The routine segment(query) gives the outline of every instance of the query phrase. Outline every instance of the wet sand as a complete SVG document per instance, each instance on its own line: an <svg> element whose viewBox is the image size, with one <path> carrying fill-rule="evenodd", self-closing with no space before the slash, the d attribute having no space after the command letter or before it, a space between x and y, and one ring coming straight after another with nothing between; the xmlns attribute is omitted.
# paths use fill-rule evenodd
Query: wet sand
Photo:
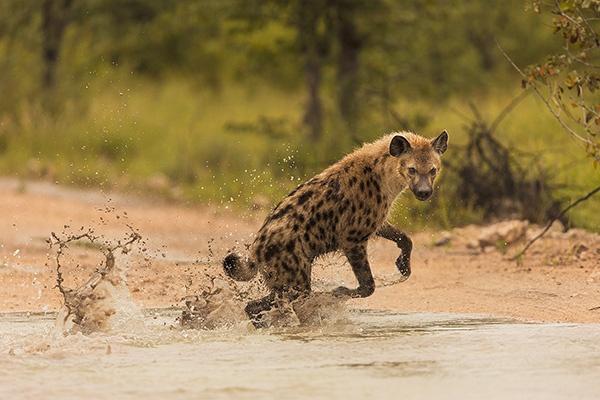
<svg viewBox="0 0 600 400"><path fill-rule="evenodd" d="M59 309L61 298L55 286L55 265L46 240L51 232L76 232L82 227L91 228L108 240L122 239L129 230L128 225L135 227L145 239L145 252L134 252L120 262L128 262L127 283L135 301L142 307L178 306L185 295L199 290L210 279L206 276L220 274L220 259L228 249L247 241L260 225L264 210L241 213L224 207L189 206L119 194L60 187L50 183L20 183L12 179L0 179L0 217L3 222L0 238L0 311L50 311ZM351 307L405 312L439 312L474 313L513 318L526 321L563 322L600 322L600 285L600 236L578 231L565 234L556 232L536 243L519 265L495 249L481 253L468 248L466 244L478 235L480 227L468 227L452 231L450 244L434 247L439 232L423 232L412 235L414 244L412 275L405 283L392 284L397 277L393 263L399 251L394 244L377 238L370 245L370 259L378 286L374 295L367 299L352 300ZM343 284L355 286L350 268L340 254L318 261L314 269L314 286L324 291ZM102 256L95 247L83 245L71 245L68 262L64 270L67 285L81 284L97 266Z"/></svg>

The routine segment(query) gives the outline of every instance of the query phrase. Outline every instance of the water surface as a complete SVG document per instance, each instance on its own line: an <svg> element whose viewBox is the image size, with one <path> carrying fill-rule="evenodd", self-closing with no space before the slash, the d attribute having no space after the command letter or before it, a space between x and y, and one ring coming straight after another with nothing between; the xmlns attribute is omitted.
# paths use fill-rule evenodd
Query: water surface
<svg viewBox="0 0 600 400"><path fill-rule="evenodd" d="M294 328L254 331L243 324L232 329L213 331L184 330L172 328L175 312L167 310L146 310L143 319L126 324L118 332L63 336L56 333L53 315L2 314L0 320L0 398L73 399L85 398L104 399L174 399L195 398L218 399L296 398L483 399L600 399L600 324L524 324L506 320L447 314L405 314L378 312L349 312L346 321L321 327Z"/></svg>

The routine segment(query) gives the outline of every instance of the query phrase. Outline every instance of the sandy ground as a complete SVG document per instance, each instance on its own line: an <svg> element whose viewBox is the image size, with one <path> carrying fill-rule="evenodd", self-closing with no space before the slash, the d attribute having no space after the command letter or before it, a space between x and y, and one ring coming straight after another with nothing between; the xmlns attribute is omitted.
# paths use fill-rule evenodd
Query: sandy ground
<svg viewBox="0 0 600 400"><path fill-rule="evenodd" d="M260 225L264 211L253 211L241 215L223 207L195 207L96 191L84 191L42 182L22 182L0 178L0 218L2 222L0 234L0 311L47 311L59 309L61 298L56 286L54 253L46 241L52 231L61 234L91 228L105 239L113 241L124 238L131 225L146 239L140 247L146 250L117 258L117 262L127 266L128 285L136 302L145 307L177 306L184 296L198 290L213 276L220 273L219 261L228 249L247 241ZM536 244L518 264L493 247L483 251L473 250L466 245L481 232L481 228L471 226L450 232L450 242L442 246L433 245L443 233L419 233L412 236L414 244L412 274L407 282L393 284L396 277L394 263L399 251L392 243L377 238L370 245L370 260L379 286L371 298L352 300L352 307L402 311L479 313L531 321L600 322L600 236L577 230L565 233L553 232ZM73 243L68 250L64 271L66 285L72 287L84 281L103 258L96 247ZM339 254L319 261L314 269L315 286L326 290L343 284L355 286L350 268ZM518 245L508 249L508 254L518 249Z"/></svg>

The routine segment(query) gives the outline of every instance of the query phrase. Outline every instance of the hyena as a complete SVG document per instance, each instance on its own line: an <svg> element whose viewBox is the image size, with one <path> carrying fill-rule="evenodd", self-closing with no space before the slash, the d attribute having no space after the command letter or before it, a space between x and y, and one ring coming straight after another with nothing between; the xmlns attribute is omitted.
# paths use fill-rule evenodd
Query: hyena
<svg viewBox="0 0 600 400"><path fill-rule="evenodd" d="M433 192L433 184L441 168L441 155L447 150L448 134L445 130L439 136L431 140L410 132L393 133L359 148L311 179L299 186L280 202L267 217L249 249L249 256L243 259L235 253L228 254L222 264L227 275L234 279L244 281L252 279L259 270L271 292L266 297L248 303L245 310L255 324L260 324L260 313L270 310L278 297L283 296L292 299L311 291L311 266L317 256L340 250L346 255L358 282L358 288L337 287L333 293L340 296L367 297L374 293L375 285L367 257L367 240L374 235L394 241L402 251L395 263L401 275L407 280L411 271L410 262L412 243L407 235L385 221L394 199L408 187L418 199L423 201L430 198Z"/></svg>

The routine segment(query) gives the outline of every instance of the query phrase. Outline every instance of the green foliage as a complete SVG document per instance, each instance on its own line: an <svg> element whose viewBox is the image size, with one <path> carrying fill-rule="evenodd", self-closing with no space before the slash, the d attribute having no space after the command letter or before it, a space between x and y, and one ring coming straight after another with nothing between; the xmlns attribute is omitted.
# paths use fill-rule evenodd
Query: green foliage
<svg viewBox="0 0 600 400"><path fill-rule="evenodd" d="M600 164L600 96L597 91L600 87L599 59L600 53L600 0L574 0L546 3L539 0L535 0L532 5L538 13L553 14L552 23L555 33L561 36L564 44L562 49L550 55L545 62L528 67L523 74L523 86L531 86L539 96L545 99L547 106L560 123L563 129L575 139L582 143L586 151L596 164Z"/></svg>
<svg viewBox="0 0 600 400"><path fill-rule="evenodd" d="M522 0L497 1L492 8L487 1L397 0L274 1L210 0L83 0L66 2L65 14L53 22L66 24L61 38L53 85L43 84L50 67L42 49L49 47L43 32L45 2L6 0L0 6L0 173L31 177L43 177L61 182L157 193L184 199L244 208L265 196L274 202L302 181L344 155L362 141L371 140L392 130L411 129L430 137L445 127L451 132L451 145L446 157L453 157L467 132L459 113L468 109L467 101L476 101L484 113L494 116L515 91L516 75L496 47L496 39L519 65L530 64L559 49L551 33L535 13L525 12ZM541 163L556 174L563 188L559 194L568 198L599 178L586 163L574 163L578 148L559 132L560 127L534 100L528 100L504 122L501 138L517 148L540 153ZM411 229L454 225L482 221L482 212L456 196L457 179L448 171L444 173L434 200L422 204L406 194L393 213L396 221ZM314 141L304 134L307 88L307 63L313 50L320 76L317 93L322 109L322 134ZM591 200L571 215L576 224L599 229L598 203ZM307 15L315 17L309 40L304 35Z"/></svg>

